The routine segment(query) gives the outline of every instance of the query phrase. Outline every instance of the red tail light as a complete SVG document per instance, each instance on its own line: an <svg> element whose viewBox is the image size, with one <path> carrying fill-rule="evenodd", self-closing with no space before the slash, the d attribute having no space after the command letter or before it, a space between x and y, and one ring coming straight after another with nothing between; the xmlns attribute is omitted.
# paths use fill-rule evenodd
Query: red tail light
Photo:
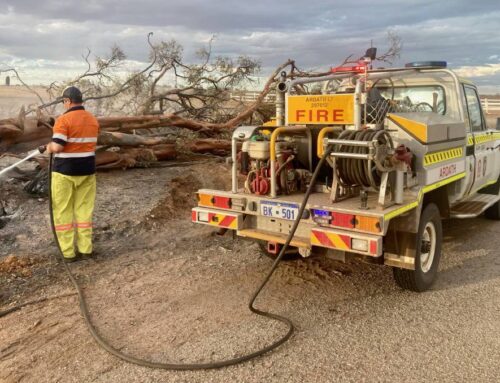
<svg viewBox="0 0 500 383"><path fill-rule="evenodd" d="M332 216L331 225L338 227L351 228L351 229L355 227L355 216L351 214L347 214L335 212L332 212L331 215Z"/></svg>

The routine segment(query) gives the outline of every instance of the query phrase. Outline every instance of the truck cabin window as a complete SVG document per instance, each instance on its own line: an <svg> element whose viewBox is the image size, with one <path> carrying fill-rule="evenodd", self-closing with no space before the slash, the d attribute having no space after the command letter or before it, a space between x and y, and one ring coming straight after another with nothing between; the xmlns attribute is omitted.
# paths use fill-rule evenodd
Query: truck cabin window
<svg viewBox="0 0 500 383"><path fill-rule="evenodd" d="M480 102L476 92L473 88L464 85L465 94L467 102L467 107L469 118L470 126L472 131L479 131L483 130L483 127L481 111Z"/></svg>
<svg viewBox="0 0 500 383"><path fill-rule="evenodd" d="M437 113L443 115L446 113L446 99L444 89L440 86L410 86L406 87L378 87L382 96L387 100L390 100L394 111L407 112L422 112Z"/></svg>

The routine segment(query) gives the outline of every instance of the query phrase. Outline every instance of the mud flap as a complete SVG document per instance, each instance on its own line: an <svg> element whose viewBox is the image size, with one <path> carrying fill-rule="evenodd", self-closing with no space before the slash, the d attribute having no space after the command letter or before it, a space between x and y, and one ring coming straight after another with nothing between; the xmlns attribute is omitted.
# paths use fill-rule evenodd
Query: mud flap
<svg viewBox="0 0 500 383"><path fill-rule="evenodd" d="M386 249L384 252L384 264L389 266L412 270L415 270L416 244L416 234L405 232L391 232L388 234L392 238L385 237L389 240L386 243Z"/></svg>

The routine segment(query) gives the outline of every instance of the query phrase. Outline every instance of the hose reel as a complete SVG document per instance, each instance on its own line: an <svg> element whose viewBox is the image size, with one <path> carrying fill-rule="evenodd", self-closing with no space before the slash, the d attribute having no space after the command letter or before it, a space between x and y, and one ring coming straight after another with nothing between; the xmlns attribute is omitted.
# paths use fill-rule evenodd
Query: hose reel
<svg viewBox="0 0 500 383"><path fill-rule="evenodd" d="M382 184L387 183L387 174L395 169L395 164L393 158L395 151L394 144L388 131L381 129L363 129L359 130L345 130L341 132L337 139L325 139L325 144L333 145L330 164L333 168L334 173L332 189L332 200L336 201L342 198L354 195L356 190L361 189L371 189L376 191L380 190Z"/></svg>
<svg viewBox="0 0 500 383"><path fill-rule="evenodd" d="M386 130L363 129L358 131L346 130L342 132L336 140L327 140L331 144L335 144L334 149L331 155L336 159L335 171L341 186L346 187L350 187L359 186L363 188L371 188L378 190L380 186L382 172L388 172L394 169L391 159L394 152L394 147L392 139Z"/></svg>

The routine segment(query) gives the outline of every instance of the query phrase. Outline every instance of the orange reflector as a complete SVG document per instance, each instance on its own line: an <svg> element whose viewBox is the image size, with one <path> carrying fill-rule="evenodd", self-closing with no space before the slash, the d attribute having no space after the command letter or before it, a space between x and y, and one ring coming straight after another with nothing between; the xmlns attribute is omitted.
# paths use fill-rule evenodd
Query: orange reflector
<svg viewBox="0 0 500 383"><path fill-rule="evenodd" d="M213 206L213 197L212 195L202 194L198 194L198 197L199 205L204 206Z"/></svg>
<svg viewBox="0 0 500 383"><path fill-rule="evenodd" d="M359 230L377 233L379 233L381 230L380 218L374 217L360 216L356 216L355 224L355 228Z"/></svg>

